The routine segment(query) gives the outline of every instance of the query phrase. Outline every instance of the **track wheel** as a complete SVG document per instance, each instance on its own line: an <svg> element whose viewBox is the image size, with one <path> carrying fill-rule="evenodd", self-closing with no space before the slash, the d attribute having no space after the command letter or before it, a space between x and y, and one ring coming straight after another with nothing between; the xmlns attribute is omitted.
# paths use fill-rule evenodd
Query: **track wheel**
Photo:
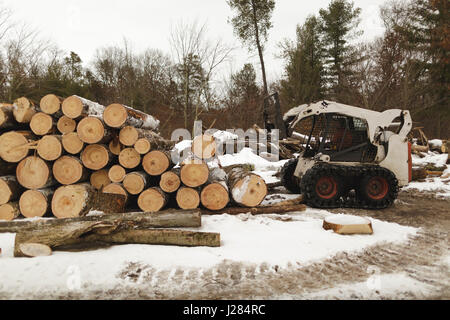
<svg viewBox="0 0 450 320"><path fill-rule="evenodd" d="M311 206L317 208L336 208L341 206L341 197L344 191L344 185L342 179L331 169L327 168L315 167L308 171L304 176L301 183L302 192L306 199L306 203Z"/></svg>
<svg viewBox="0 0 450 320"><path fill-rule="evenodd" d="M364 200L369 204L371 208L381 209L386 208L392 205L397 197L399 188L398 186L398 182L394 174L388 170L383 168L373 168L368 173L363 176L357 191L358 197Z"/></svg>
<svg viewBox="0 0 450 320"><path fill-rule="evenodd" d="M281 171L281 181L284 187L288 190L294 194L299 194L301 193L300 184L300 179L294 176L295 171L298 163L298 159L293 159L288 162L284 166Z"/></svg>

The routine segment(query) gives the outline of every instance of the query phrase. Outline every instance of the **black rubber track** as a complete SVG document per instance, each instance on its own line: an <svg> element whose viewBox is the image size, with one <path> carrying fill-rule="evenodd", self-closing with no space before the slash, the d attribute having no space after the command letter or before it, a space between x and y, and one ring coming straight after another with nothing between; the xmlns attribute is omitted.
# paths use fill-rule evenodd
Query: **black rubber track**
<svg viewBox="0 0 450 320"><path fill-rule="evenodd" d="M295 194L300 194L301 192L299 179L294 176L294 173L296 169L298 163L298 159L293 159L291 160L285 164L281 171L281 181L283 186L289 191Z"/></svg>

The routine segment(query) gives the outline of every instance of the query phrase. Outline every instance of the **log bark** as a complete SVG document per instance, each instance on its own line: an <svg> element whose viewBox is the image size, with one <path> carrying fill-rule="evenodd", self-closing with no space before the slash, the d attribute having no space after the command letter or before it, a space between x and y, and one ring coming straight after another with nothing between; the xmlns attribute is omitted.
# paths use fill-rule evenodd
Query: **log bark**
<svg viewBox="0 0 450 320"><path fill-rule="evenodd" d="M68 133L63 135L62 138L62 145L65 151L68 153L72 155L76 155L80 154L84 147L84 143L81 140L76 132L71 132L73 133Z"/></svg>
<svg viewBox="0 0 450 320"><path fill-rule="evenodd" d="M146 212L158 212L165 208L168 203L169 199L168 195L159 188L150 188L141 193L138 199L138 205L140 209Z"/></svg>
<svg viewBox="0 0 450 320"><path fill-rule="evenodd" d="M149 176L144 172L133 172L126 175L123 181L123 186L127 191L129 193L132 195L138 195L142 193L145 189L149 187Z"/></svg>
<svg viewBox="0 0 450 320"><path fill-rule="evenodd" d="M235 203L242 206L249 207L255 207L261 204L267 195L268 191L267 186L264 180L259 176L250 172L244 170L240 168L234 168L229 172L228 177L228 185L233 199Z"/></svg>
<svg viewBox="0 0 450 320"><path fill-rule="evenodd" d="M426 146L412 145L412 152L415 153L420 153L424 152L426 153L430 151L428 150L430 150L428 145Z"/></svg>
<svg viewBox="0 0 450 320"><path fill-rule="evenodd" d="M21 249L23 244L30 243L37 243L45 245L54 250L67 250L75 247L79 249L81 245L104 244L113 245L124 244L174 245L173 246L195 247L199 246L206 247L220 247L220 234L216 233L210 233L174 230L161 230L155 229L151 230L134 230L127 226L119 226L115 223L110 224L104 223L100 223L92 227L67 231L44 230L30 234L20 233L16 236L14 254L15 257L22 257L26 256Z"/></svg>
<svg viewBox="0 0 450 320"><path fill-rule="evenodd" d="M199 207L201 201L199 191L193 188L181 187L177 192L176 197L176 201L179 207L184 210L195 209Z"/></svg>
<svg viewBox="0 0 450 320"><path fill-rule="evenodd" d="M81 161L77 158L70 156L63 156L54 163L53 168L53 176L60 184L64 185L68 185L75 184L87 181L89 177L89 173L87 169L83 165Z"/></svg>
<svg viewBox="0 0 450 320"><path fill-rule="evenodd" d="M118 136L115 136L108 145L111 153L117 156L119 156L121 151L125 148L124 147L119 141L119 140Z"/></svg>
<svg viewBox="0 0 450 320"><path fill-rule="evenodd" d="M56 131L56 126L54 122L54 119L49 115L42 112L39 112L34 115L30 123L30 128L35 135L42 136L57 132Z"/></svg>
<svg viewBox="0 0 450 320"><path fill-rule="evenodd" d="M160 183L160 187L164 192L169 193L173 193L177 191L180 187L181 186L180 171L179 169L173 169L173 170L163 173L161 177Z"/></svg>
<svg viewBox="0 0 450 320"><path fill-rule="evenodd" d="M201 202L203 206L209 210L214 211L222 210L229 204L230 200L229 193L229 189L227 183L228 178L226 173L223 169L218 168L211 170L207 185L203 189L201 193Z"/></svg>
<svg viewBox="0 0 450 320"><path fill-rule="evenodd" d="M59 118L63 115L62 112L61 108L63 100L62 98L57 96L53 94L50 94L43 97L40 102L40 107L41 111L54 117Z"/></svg>
<svg viewBox="0 0 450 320"><path fill-rule="evenodd" d="M141 163L141 155L133 148L127 148L123 150L122 150L119 156L119 162L121 166L127 169L134 169L138 167Z"/></svg>
<svg viewBox="0 0 450 320"><path fill-rule="evenodd" d="M12 221L20 216L19 202L11 202L13 203L4 204L0 206L0 221Z"/></svg>
<svg viewBox="0 0 450 320"><path fill-rule="evenodd" d="M0 157L5 161L11 163L18 163L24 159L29 155L31 149L35 148L38 139L30 132L26 131L11 131L4 134L0 136Z"/></svg>
<svg viewBox="0 0 450 320"><path fill-rule="evenodd" d="M96 190L89 184L77 184L79 185L63 186L56 190L52 200L52 211L55 217L60 218L71 218L84 216L92 210L97 210L106 213L111 213L124 212L125 204L125 197L121 195L103 193Z"/></svg>
<svg viewBox="0 0 450 320"><path fill-rule="evenodd" d="M51 213L51 201L54 193L54 189L45 189L43 190L29 190L22 194L20 198L19 204L20 210L23 216L27 218L44 217Z"/></svg>
<svg viewBox="0 0 450 320"><path fill-rule="evenodd" d="M102 192L108 194L120 195L124 197L125 197L125 204L129 204L128 203L130 199L129 193L126 191L122 184L118 183L111 183L103 188Z"/></svg>
<svg viewBox="0 0 450 320"><path fill-rule="evenodd" d="M171 169L174 165L172 161L170 153L166 151L152 151L143 158L142 163L144 170L151 176L160 176L165 172Z"/></svg>
<svg viewBox="0 0 450 320"><path fill-rule="evenodd" d="M62 116L58 121L57 123L57 127L58 131L62 134L67 134L75 132L77 126L77 122L74 120L66 116Z"/></svg>
<svg viewBox="0 0 450 320"><path fill-rule="evenodd" d="M343 235L362 234L373 234L373 229L371 221L367 219L359 217L350 217L356 219L353 221L345 221L340 217L332 216L328 217L324 220L323 227L326 230L332 230L336 233Z"/></svg>
<svg viewBox="0 0 450 320"><path fill-rule="evenodd" d="M156 213L137 212L131 213L122 213L103 215L97 215L64 219L44 219L33 221L24 221L20 220L12 222L0 222L0 233L31 233L42 230L54 230L55 233L60 233L64 230L71 230L81 228L89 228L100 223L116 223L119 225L127 225L136 230L144 230L150 228L196 228L201 227L201 215L200 210L179 211L181 210L170 209L162 212Z"/></svg>
<svg viewBox="0 0 450 320"><path fill-rule="evenodd" d="M141 154L146 154L152 150L163 150L168 151L172 150L176 143L171 141L166 140L159 135L154 132L150 130L136 128L134 127L128 126L121 129L119 136L119 141L125 146L131 147L135 146L136 150Z"/></svg>
<svg viewBox="0 0 450 320"><path fill-rule="evenodd" d="M19 199L21 193L23 189L19 183L18 182L15 176L2 176L4 177L0 177L0 205L15 201L15 200Z"/></svg>
<svg viewBox="0 0 450 320"><path fill-rule="evenodd" d="M140 111L134 109L120 104L113 104L108 106L105 110L103 114L103 118L105 122L109 127L114 128L121 129L127 126L144 129L153 130L157 130L159 126L159 121L153 117Z"/></svg>
<svg viewBox="0 0 450 320"><path fill-rule="evenodd" d="M216 143L214 137L207 135L202 135L194 138L192 145L192 149L191 149L193 153L197 158L207 160L212 158L215 156L217 148Z"/></svg>
<svg viewBox="0 0 450 320"><path fill-rule="evenodd" d="M449 153L450 147L450 141L443 141L443 143L441 147L441 151L443 154L448 153Z"/></svg>
<svg viewBox="0 0 450 320"><path fill-rule="evenodd" d="M427 172L426 168L422 167L413 167L412 172L412 181L418 181L426 179L428 175Z"/></svg>
<svg viewBox="0 0 450 320"><path fill-rule="evenodd" d="M81 141L87 144L108 144L112 140L114 136L112 131L106 128L102 120L95 117L86 117L78 123L77 130L78 135Z"/></svg>
<svg viewBox="0 0 450 320"><path fill-rule="evenodd" d="M111 162L113 158L112 154L111 154L106 146L102 145L98 145L94 144L95 145L90 145L85 148L81 154L81 159L84 166L89 169L97 171L102 169L108 166Z"/></svg>
<svg viewBox="0 0 450 320"><path fill-rule="evenodd" d="M219 215L223 214L236 215L249 213L253 215L272 214L284 214L294 212L301 212L305 211L307 207L301 203L296 205L281 206L265 207L252 207L254 208L235 207L225 208L221 210L215 211L206 210L202 210L202 215Z"/></svg>
<svg viewBox="0 0 450 320"><path fill-rule="evenodd" d="M14 109L13 114L15 118L18 123L26 124L30 123L34 115L38 112L36 107L32 101L24 97L17 99L14 103Z"/></svg>
<svg viewBox="0 0 450 320"><path fill-rule="evenodd" d="M91 116L94 117L101 118L104 111L105 107L97 103L78 96L71 96L63 101L62 107L62 111L64 115L72 119L78 119Z"/></svg>
<svg viewBox="0 0 450 320"><path fill-rule="evenodd" d="M119 165L114 165L109 169L108 174L109 180L114 183L122 183L124 180L127 174L126 170L121 166Z"/></svg>
<svg viewBox="0 0 450 320"><path fill-rule="evenodd" d="M56 180L53 179L51 168L49 164L45 161L38 157L31 156L26 158L19 163L16 170L16 174L18 182L24 187L31 190L44 189L56 185Z"/></svg>
<svg viewBox="0 0 450 320"><path fill-rule="evenodd" d="M13 113L14 108L13 105L7 105L3 104L1 105L0 106L0 130L9 129L13 129L16 124L15 119Z"/></svg>
<svg viewBox="0 0 450 320"><path fill-rule="evenodd" d="M14 163L10 163L6 162L1 159L0 160L0 176L15 175L17 165Z"/></svg>
<svg viewBox="0 0 450 320"><path fill-rule="evenodd" d="M196 159L187 159L182 163L181 168L180 178L184 185L192 188L196 188L201 186L208 182L209 174L209 169L208 165L204 162Z"/></svg>
<svg viewBox="0 0 450 320"><path fill-rule="evenodd" d="M63 153L62 140L62 136L56 136L58 135L50 136L52 135L47 135L40 140L37 145L37 152L39 156L43 159L47 161L54 161L61 157Z"/></svg>
<svg viewBox="0 0 450 320"><path fill-rule="evenodd" d="M105 187L112 183L112 182L109 178L108 174L108 170L104 169L102 169L91 174L90 180L90 184L97 190L101 190Z"/></svg>

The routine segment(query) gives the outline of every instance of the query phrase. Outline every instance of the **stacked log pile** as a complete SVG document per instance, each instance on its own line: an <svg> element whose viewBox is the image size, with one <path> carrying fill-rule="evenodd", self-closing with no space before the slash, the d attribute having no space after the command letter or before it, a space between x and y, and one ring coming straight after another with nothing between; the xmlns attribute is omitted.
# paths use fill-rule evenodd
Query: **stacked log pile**
<svg viewBox="0 0 450 320"><path fill-rule="evenodd" d="M193 210L201 206L210 211L220 211L232 203L245 207L257 207L267 195L267 187L263 179L243 168L221 168L209 169L207 161L215 156L216 146L213 137L199 136L194 140L190 157L179 165L173 162L171 152L176 143L163 139L158 132L159 121L149 115L120 104L113 104L106 107L78 96L72 96L65 99L51 94L42 98L39 105L26 98L20 98L11 105L5 104L0 105L0 220L13 220L21 215L28 218L50 216L61 218L71 218L82 217L93 211L98 211L108 214L133 211L158 212L168 207Z"/></svg>

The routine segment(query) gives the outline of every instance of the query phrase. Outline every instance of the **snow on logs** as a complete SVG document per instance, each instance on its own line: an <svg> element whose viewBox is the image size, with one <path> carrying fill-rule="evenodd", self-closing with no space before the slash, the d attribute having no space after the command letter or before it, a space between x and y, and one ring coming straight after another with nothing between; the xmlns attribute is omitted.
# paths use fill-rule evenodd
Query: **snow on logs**
<svg viewBox="0 0 450 320"><path fill-rule="evenodd" d="M255 207L261 204L267 195L268 191L267 186L265 182L261 177L246 170L240 167L232 168L228 175L228 185L234 202L242 206L247 207Z"/></svg>
<svg viewBox="0 0 450 320"><path fill-rule="evenodd" d="M136 128L151 130L157 130L159 126L160 122L153 117L140 111L134 109L130 107L120 104L111 104L104 110L103 115L103 119L108 126L112 128L121 129L127 126L130 126Z"/></svg>

